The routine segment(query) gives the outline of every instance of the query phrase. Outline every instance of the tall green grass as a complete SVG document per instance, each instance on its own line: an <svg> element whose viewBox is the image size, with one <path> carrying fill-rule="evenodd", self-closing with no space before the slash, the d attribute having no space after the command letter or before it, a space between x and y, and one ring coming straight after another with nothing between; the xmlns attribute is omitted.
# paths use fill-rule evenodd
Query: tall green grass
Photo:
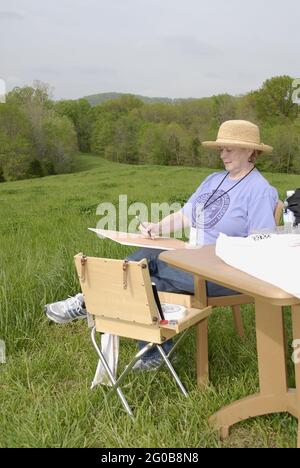
<svg viewBox="0 0 300 468"><path fill-rule="evenodd" d="M149 166L130 166L111 163L98 157L83 155L77 157L77 173L11 183L0 184L0 339L4 339L7 347L7 364L0 364L0 447L207 447L236 446L271 447L296 445L296 421L288 415L277 415L255 419L235 426L228 440L222 444L207 423L210 415L222 406L257 390L258 386L253 308L247 305L242 311L247 335L242 341L234 333L231 312L227 309L217 309L210 320L209 331L209 347L211 380L208 388L201 391L196 387L194 330L190 332L185 344L181 347L176 367L190 394L189 401L182 397L166 371L162 370L157 374L131 374L124 391L137 416L134 423L126 416L116 396L107 402L104 389L89 390L97 360L86 325L82 322L65 325L50 325L43 314L43 304L64 298L77 292L79 287L73 264L73 255L81 251L91 255L122 258L133 250L98 238L86 229L95 226L99 218L96 214L98 204L105 201L117 203L119 194L127 194L129 202L142 201L150 207L151 202L184 201L211 171L207 169ZM282 199L287 189L299 186L299 176L264 174L279 191ZM128 355L135 353L135 345L129 340L122 340L120 366L128 361ZM289 339L290 335L289 311L287 311Z"/></svg>

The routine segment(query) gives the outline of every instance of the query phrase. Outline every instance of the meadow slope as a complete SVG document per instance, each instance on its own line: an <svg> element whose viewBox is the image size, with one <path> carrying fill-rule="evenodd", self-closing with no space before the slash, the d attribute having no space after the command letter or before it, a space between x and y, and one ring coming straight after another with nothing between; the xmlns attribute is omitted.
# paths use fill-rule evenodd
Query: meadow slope
<svg viewBox="0 0 300 468"><path fill-rule="evenodd" d="M269 447L294 447L296 443L296 421L288 415L277 415L255 419L234 427L228 440L222 444L208 425L208 417L220 407L257 390L258 382L256 358L253 307L248 305L242 309L246 332L245 340L240 340L235 334L230 311L226 309L215 310L209 325L209 347L211 382L207 390L199 391L196 385L194 331L190 333L178 356L177 370L191 395L187 402L163 369L157 374L132 375L124 391L137 416L135 424L128 418L115 396L107 402L102 388L91 391L90 386L97 359L91 344L86 324L81 322L64 325L50 325L43 313L43 304L64 298L77 292L79 287L73 264L73 256L81 250L89 255L122 258L131 250L106 241L101 241L86 229L97 224L96 207L102 202L118 203L119 194L127 194L129 203L141 200L149 206L151 202L183 202L211 171L207 169L116 164L91 155L79 155L77 159L77 173L0 184L0 339L5 340L7 349L7 364L0 364L0 447ZM299 176L276 174L265 174L266 178L276 187L282 199L286 190L300 186ZM120 364L126 362L128 353L133 353L135 348L132 342L124 340L121 346ZM287 309L288 344L290 345L290 317Z"/></svg>

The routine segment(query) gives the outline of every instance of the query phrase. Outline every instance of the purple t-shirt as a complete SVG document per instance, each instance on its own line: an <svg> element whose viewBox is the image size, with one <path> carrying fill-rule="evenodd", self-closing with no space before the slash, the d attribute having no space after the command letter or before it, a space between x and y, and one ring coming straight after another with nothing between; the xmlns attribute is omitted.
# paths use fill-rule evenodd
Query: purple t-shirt
<svg viewBox="0 0 300 468"><path fill-rule="evenodd" d="M239 180L230 180L228 175L220 187L208 203L203 215L199 217L199 210L211 196L225 176L227 171L218 172L208 176L190 198L182 209L183 214L189 219L191 226L196 227L197 213L198 215L198 222L197 227L204 230L203 245L215 244L220 232L230 236L241 237L246 237L251 234L254 230L267 228L271 229L275 228L274 212L278 199L278 194L276 189L270 185L256 168L249 175L234 188L230 190Z"/></svg>

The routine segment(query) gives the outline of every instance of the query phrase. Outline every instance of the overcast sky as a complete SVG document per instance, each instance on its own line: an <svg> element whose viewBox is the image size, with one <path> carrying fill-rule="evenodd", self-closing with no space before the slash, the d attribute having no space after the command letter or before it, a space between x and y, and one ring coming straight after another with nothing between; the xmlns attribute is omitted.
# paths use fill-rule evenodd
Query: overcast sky
<svg viewBox="0 0 300 468"><path fill-rule="evenodd" d="M53 0L49 2L38 0L0 0L0 77L6 81L8 89L29 84L36 79L49 83L54 89L54 98L76 98L100 92L127 92L149 96L186 97L201 97L224 92L238 94L259 88L265 79L285 73L296 78L300 77L300 0L102 0Z"/></svg>

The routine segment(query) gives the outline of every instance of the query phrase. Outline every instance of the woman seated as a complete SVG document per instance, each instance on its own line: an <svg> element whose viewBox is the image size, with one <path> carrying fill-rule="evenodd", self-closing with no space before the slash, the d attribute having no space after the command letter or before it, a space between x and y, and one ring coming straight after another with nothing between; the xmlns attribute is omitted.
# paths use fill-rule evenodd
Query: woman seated
<svg viewBox="0 0 300 468"><path fill-rule="evenodd" d="M278 200L278 193L268 182L255 167L256 158L263 153L272 153L272 147L262 144L260 138L260 132L258 126L246 121L235 120L225 122L220 127L216 141L202 142L203 147L218 150L226 170L211 174L201 184L181 210L165 218L158 223L145 223L138 228L144 236L154 238L167 231L172 232L189 227L201 232L202 245L215 244L220 233L224 233L230 236L246 237L256 230L265 229L271 229L275 227L274 213ZM136 251L126 259L133 261L138 261L145 258L148 260L151 278L159 291L194 294L194 280L193 275L169 266L159 259L160 250L147 248ZM77 296L45 306L45 312L48 318L57 323L63 323L86 317L83 294L77 294ZM154 369L160 365L160 356L157 350L154 348L135 364L135 369L145 370ZM214 297L237 294L233 291L217 284L207 282L207 296ZM168 342L163 345L167 353L172 344ZM140 343L141 348L145 345Z"/></svg>

